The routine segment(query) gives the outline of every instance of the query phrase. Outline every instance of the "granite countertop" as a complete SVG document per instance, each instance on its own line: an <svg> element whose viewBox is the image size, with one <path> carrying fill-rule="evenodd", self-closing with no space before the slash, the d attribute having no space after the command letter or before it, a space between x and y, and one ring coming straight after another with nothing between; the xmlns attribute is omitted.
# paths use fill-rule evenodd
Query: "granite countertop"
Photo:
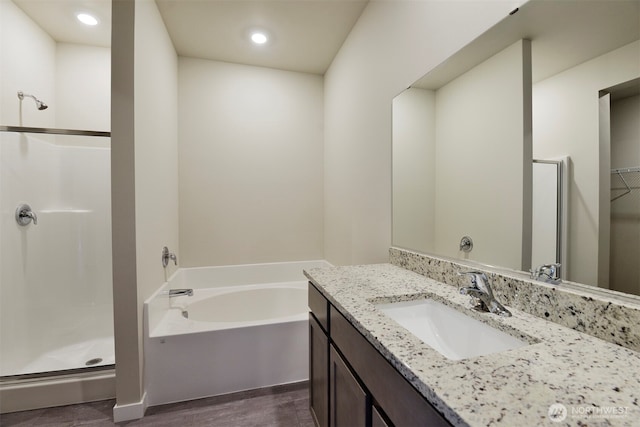
<svg viewBox="0 0 640 427"><path fill-rule="evenodd" d="M469 296L460 295L457 288L390 264L369 265L310 269L304 273L322 293L409 382L455 426L560 426L564 425L615 426L637 426L640 419L640 353L510 308L513 317L504 317L470 310ZM445 358L378 310L373 304L419 298L433 298L456 308L495 327L527 341L530 345L508 351L456 361ZM558 416L564 407L567 415L562 422L549 417L550 407Z"/></svg>

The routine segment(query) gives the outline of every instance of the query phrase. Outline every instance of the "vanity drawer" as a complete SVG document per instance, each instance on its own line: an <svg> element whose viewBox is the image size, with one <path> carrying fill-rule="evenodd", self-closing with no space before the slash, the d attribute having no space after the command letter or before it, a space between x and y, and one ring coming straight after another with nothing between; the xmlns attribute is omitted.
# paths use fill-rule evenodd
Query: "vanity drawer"
<svg viewBox="0 0 640 427"><path fill-rule="evenodd" d="M329 304L327 300L315 287L310 281L308 284L308 305L311 311L318 322L325 332L329 332L328 320L328 316Z"/></svg>
<svg viewBox="0 0 640 427"><path fill-rule="evenodd" d="M403 377L397 371L332 305L330 309L331 339L369 391L375 401L395 426L450 426L451 424Z"/></svg>

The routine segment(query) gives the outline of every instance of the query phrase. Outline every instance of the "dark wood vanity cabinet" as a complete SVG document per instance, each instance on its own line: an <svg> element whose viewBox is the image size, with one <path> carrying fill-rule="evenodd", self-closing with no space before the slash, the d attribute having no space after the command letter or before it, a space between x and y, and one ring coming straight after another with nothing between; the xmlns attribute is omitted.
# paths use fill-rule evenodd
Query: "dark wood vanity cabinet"
<svg viewBox="0 0 640 427"><path fill-rule="evenodd" d="M329 390L330 400L329 423L330 427L347 426L367 426L367 414L370 403L368 394L359 383L358 380L338 353L333 345L330 345L329 374L330 392Z"/></svg>
<svg viewBox="0 0 640 427"><path fill-rule="evenodd" d="M390 426L384 419L380 413L377 407L373 406L375 407L372 407L372 424L371 422L372 427L388 427Z"/></svg>
<svg viewBox="0 0 640 427"><path fill-rule="evenodd" d="M310 409L315 422L318 427L329 427L329 422L328 416L329 400L329 341L326 333L315 318L310 312L309 319L309 347L310 345L309 361Z"/></svg>
<svg viewBox="0 0 640 427"><path fill-rule="evenodd" d="M322 295L313 285L309 284L309 289L308 304L311 311L309 315L309 373L310 395L310 409L316 425L320 427L329 427L329 334L328 323L329 307L328 302Z"/></svg>
<svg viewBox="0 0 640 427"><path fill-rule="evenodd" d="M319 427L327 427L450 426L451 424L420 394L396 370L328 301L313 285L309 282L309 306L311 310L309 321L310 365L310 408L316 423Z"/></svg>

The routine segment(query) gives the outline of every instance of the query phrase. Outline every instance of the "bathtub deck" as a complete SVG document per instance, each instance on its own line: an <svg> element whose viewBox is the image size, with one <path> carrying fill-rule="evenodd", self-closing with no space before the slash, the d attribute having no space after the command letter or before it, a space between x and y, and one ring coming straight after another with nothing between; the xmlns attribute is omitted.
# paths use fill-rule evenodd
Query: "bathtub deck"
<svg viewBox="0 0 640 427"><path fill-rule="evenodd" d="M309 411L308 384L304 382L284 386L280 386L185 402L149 408L145 417L139 420L125 423L127 427L151 426L185 426L248 427L252 426L271 427L310 427L314 425ZM117 425L112 423L112 409L115 402L111 400L54 408L43 409L0 415L1 426L33 425L62 426L89 424L102 426Z"/></svg>

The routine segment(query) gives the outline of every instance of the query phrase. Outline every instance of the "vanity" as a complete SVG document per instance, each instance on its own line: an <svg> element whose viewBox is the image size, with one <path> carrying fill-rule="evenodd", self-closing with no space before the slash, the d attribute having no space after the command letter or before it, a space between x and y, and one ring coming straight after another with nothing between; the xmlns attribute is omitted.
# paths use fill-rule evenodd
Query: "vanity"
<svg viewBox="0 0 640 427"><path fill-rule="evenodd" d="M363 426L418 425L451 426L444 417L398 373L394 367L388 362L316 287L310 281L309 288L309 303L311 310L309 317L310 367L310 408L318 426Z"/></svg>
<svg viewBox="0 0 640 427"><path fill-rule="evenodd" d="M471 310L468 296L459 294L459 288L466 283L463 278L447 284L392 263L315 269L304 272L309 279L310 387L310 406L317 425L322 426L432 426L475 426L498 425L512 426L545 425L609 425L632 426L640 419L640 353L558 324L509 306L512 316L506 317ZM435 350L383 312L382 307L392 302L434 300L521 341L523 346L480 356L452 359ZM512 302L499 287L494 290L497 298ZM401 255L392 253L392 262L400 264Z"/></svg>

